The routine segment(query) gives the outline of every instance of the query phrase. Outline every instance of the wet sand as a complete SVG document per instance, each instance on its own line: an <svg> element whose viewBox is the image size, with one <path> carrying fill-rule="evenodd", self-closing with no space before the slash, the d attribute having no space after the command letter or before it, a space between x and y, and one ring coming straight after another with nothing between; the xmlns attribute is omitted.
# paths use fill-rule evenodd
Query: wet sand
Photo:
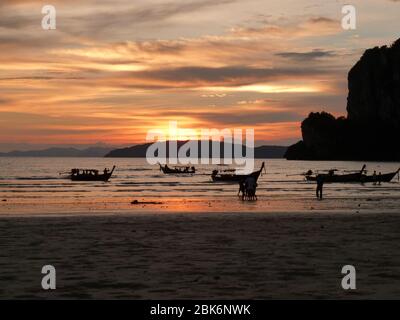
<svg viewBox="0 0 400 320"><path fill-rule="evenodd" d="M176 213L154 214L150 212L136 212L98 215L80 214L37 216L0 216L0 299L13 298L28 299L32 298L81 299L105 298L116 299L271 299L298 298L302 299L361 298L400 298L400 215L395 213L330 213L314 211L309 213L190 213ZM341 268L349 263L357 268L357 290L348 293L341 288ZM42 265L53 264L57 270L57 289L53 291L43 291L40 286Z"/></svg>
<svg viewBox="0 0 400 320"><path fill-rule="evenodd" d="M143 197L133 196L129 197L89 198L84 197L80 198L53 199L48 201L34 198L22 199L3 199L7 201L0 201L0 217L6 216L25 215L33 216L54 214L73 215L91 215L143 213L177 213L196 212L201 213L212 212L249 213L253 212L262 213L311 213L315 212L340 213L369 213L390 212L395 213L399 212L400 198L396 196L377 196L373 195L367 196L360 196L356 194L351 194L346 197L332 197L329 193L323 201L316 200L312 192L308 197L277 197L259 196L258 201L243 201L235 195L220 197L199 198L195 197Z"/></svg>

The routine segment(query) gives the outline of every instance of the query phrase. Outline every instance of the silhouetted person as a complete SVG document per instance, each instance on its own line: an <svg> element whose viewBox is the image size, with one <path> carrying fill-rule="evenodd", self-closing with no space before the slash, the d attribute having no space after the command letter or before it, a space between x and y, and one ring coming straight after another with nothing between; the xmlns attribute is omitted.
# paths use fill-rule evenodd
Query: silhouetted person
<svg viewBox="0 0 400 320"><path fill-rule="evenodd" d="M105 176L106 175L108 174L108 170L106 167L103 172Z"/></svg>
<svg viewBox="0 0 400 320"><path fill-rule="evenodd" d="M373 185L376 185L377 181L377 176L376 171L374 171L373 176Z"/></svg>
<svg viewBox="0 0 400 320"><path fill-rule="evenodd" d="M254 177L247 177L244 183L245 187L245 193L247 197L248 200L257 200L256 191L257 185L256 181ZM243 198L244 200L244 197Z"/></svg>
<svg viewBox="0 0 400 320"><path fill-rule="evenodd" d="M317 198L321 200L323 199L323 191L324 179L322 175L320 173L318 176L317 174L316 180L317 184L316 193Z"/></svg>
<svg viewBox="0 0 400 320"><path fill-rule="evenodd" d="M239 182L239 188L238 195L239 197L241 193L243 198L245 195L245 184L243 180Z"/></svg>
<svg viewBox="0 0 400 320"><path fill-rule="evenodd" d="M379 172L378 179L378 185L381 185L381 182L382 174L383 173Z"/></svg>
<svg viewBox="0 0 400 320"><path fill-rule="evenodd" d="M217 176L219 171L217 170L213 170L212 175L212 177L216 177Z"/></svg>
<svg viewBox="0 0 400 320"><path fill-rule="evenodd" d="M313 172L312 170L308 170L305 174L305 176L310 176L314 173Z"/></svg>

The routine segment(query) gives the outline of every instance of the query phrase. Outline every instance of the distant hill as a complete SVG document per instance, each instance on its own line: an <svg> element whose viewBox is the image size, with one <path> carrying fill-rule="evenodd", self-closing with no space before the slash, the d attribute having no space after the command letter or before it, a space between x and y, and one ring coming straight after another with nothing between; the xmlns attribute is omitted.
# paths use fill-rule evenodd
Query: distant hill
<svg viewBox="0 0 400 320"><path fill-rule="evenodd" d="M146 157L146 152L151 143L136 145L131 147L116 149L109 152L105 157L122 158L142 158ZM254 152L255 154L255 158L263 159L268 158L283 158L286 151L288 147L280 146L261 146L255 148ZM220 142L220 154L223 155L224 153L224 144ZM185 141L178 141L178 149L187 142ZM198 143L199 148L199 152L201 152L200 140ZM209 150L209 154L211 155L211 150Z"/></svg>
<svg viewBox="0 0 400 320"><path fill-rule="evenodd" d="M284 146L261 146L255 148L255 158L260 159L265 159L284 158L284 156L286 152L288 147Z"/></svg>
<svg viewBox="0 0 400 320"><path fill-rule="evenodd" d="M84 149L68 148L57 148L55 147L42 150L22 151L13 151L0 153L0 157L92 157L137 158L142 158L146 157L147 148L152 144L148 143L125 148L115 149L111 147L92 147ZM261 146L255 148L255 158L283 158L287 148L283 146ZM222 155L224 152L224 147L222 142L219 149ZM185 141L178 141L178 148L187 142ZM199 143L199 151L201 149Z"/></svg>
<svg viewBox="0 0 400 320"><path fill-rule="evenodd" d="M4 153L0 153L0 157L103 157L113 149L110 147L92 147L81 150L74 148L50 148L42 150L24 151L15 151Z"/></svg>

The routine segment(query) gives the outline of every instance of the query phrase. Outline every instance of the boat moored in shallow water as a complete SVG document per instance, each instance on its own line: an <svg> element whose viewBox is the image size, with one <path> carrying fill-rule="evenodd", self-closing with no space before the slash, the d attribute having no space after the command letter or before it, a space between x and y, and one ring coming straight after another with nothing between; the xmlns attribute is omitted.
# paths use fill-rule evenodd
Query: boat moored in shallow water
<svg viewBox="0 0 400 320"><path fill-rule="evenodd" d="M164 174L195 174L196 170L195 167L183 166L176 166L172 168L170 168L166 163L164 166L160 164L159 163L160 169Z"/></svg>
<svg viewBox="0 0 400 320"><path fill-rule="evenodd" d="M114 165L111 171L106 168L104 169L102 174L99 173L99 170L93 169L72 169L68 174L67 178L71 179L73 181L102 181L107 182L111 177L116 167Z"/></svg>
<svg viewBox="0 0 400 320"><path fill-rule="evenodd" d="M390 182L394 179L396 175L399 175L400 169L400 168L395 172L393 172L384 174L364 175L361 178L361 182L364 183L373 183Z"/></svg>
<svg viewBox="0 0 400 320"><path fill-rule="evenodd" d="M309 181L317 181L317 176L322 176L324 183L354 183L361 182L362 176L364 175L364 171L365 171L366 166L365 164L359 172L357 172L346 174L337 174L336 175L335 170L331 170L326 174L317 174L313 175L312 171L307 172L305 176L306 180Z"/></svg>
<svg viewBox="0 0 400 320"><path fill-rule="evenodd" d="M222 170L224 171L214 170L212 173L211 177L214 182L235 182L245 181L247 178L252 177L257 181L259 177L261 174L262 170L265 170L265 163L263 162L261 167L260 170L254 172L247 175L239 175L234 173L234 170Z"/></svg>

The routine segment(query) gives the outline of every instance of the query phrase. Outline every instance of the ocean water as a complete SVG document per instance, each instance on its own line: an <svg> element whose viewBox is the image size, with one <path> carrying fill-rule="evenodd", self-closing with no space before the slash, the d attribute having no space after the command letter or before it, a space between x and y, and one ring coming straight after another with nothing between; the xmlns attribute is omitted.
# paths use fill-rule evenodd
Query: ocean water
<svg viewBox="0 0 400 320"><path fill-rule="evenodd" d="M90 201L98 199L113 199L134 197L149 198L228 198L236 195L238 189L237 185L222 183L213 183L210 176L213 169L227 169L213 165L197 165L197 174L184 176L170 175L164 175L157 166L148 165L145 159L107 158L0 158L1 173L0 178L0 200L5 199L9 201L30 201L44 203L48 201L83 199ZM293 200L310 199L315 197L315 185L305 181L301 173L310 169L315 170L336 169L345 171L354 170L360 170L364 163L358 162L350 162L288 161L281 159L256 160L255 171L261 166L262 161L266 161L266 173L259 178L257 194L260 198ZM333 184L326 187L330 198L345 199L354 197L361 198L400 199L400 184L397 176L392 182L376 186L372 184ZM109 182L72 182L58 173L68 171L72 168L96 168L102 171L106 167L110 168L116 164L115 173ZM376 170L383 173L395 171L400 167L400 163L367 163L367 168L370 173Z"/></svg>

